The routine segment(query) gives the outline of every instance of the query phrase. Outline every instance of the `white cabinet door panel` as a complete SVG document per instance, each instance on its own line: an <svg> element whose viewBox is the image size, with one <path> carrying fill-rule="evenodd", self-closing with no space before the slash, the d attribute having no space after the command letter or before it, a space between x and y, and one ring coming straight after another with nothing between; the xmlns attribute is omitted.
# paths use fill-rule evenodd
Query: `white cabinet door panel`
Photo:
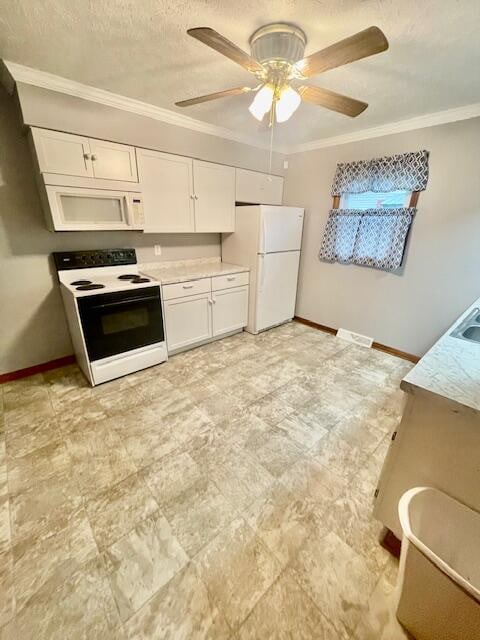
<svg viewBox="0 0 480 640"><path fill-rule="evenodd" d="M283 185L284 180L282 177L249 170L236 168L236 201L244 203L282 205Z"/></svg>
<svg viewBox="0 0 480 640"><path fill-rule="evenodd" d="M180 156L142 149L137 149L137 156L140 186L143 195L145 222L144 232L151 233L192 232L195 230L194 217L193 182L192 159Z"/></svg>
<svg viewBox="0 0 480 640"><path fill-rule="evenodd" d="M248 321L248 286L244 286L216 292L212 294L213 306L212 304L213 324L213 335L216 336L245 327Z"/></svg>
<svg viewBox="0 0 480 640"><path fill-rule="evenodd" d="M195 160L193 161L194 177L195 209L195 232L234 232L235 218L235 169L231 167Z"/></svg>
<svg viewBox="0 0 480 640"><path fill-rule="evenodd" d="M135 147L100 140L90 139L90 151L92 155L92 160L94 175L95 178L118 180L137 182L138 178L135 151Z"/></svg>
<svg viewBox="0 0 480 640"><path fill-rule="evenodd" d="M175 350L209 339L212 335L210 293L166 301L164 302L167 346L169 353Z"/></svg>
<svg viewBox="0 0 480 640"><path fill-rule="evenodd" d="M90 144L88 138L45 129L32 128L31 131L33 143L38 161L40 172L86 177L93 177L93 169L90 157Z"/></svg>

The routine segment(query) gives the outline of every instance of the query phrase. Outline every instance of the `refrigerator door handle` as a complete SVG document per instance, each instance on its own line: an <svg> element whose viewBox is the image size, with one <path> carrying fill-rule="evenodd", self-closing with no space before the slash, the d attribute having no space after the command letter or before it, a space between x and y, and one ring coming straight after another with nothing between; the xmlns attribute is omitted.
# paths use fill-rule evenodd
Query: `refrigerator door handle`
<svg viewBox="0 0 480 640"><path fill-rule="evenodd" d="M261 262L260 266L261 270L261 275L259 291L263 291L264 284L265 278L265 254L259 254L259 258L261 258Z"/></svg>
<svg viewBox="0 0 480 640"><path fill-rule="evenodd" d="M265 217L263 213L261 214L262 222L262 239L260 249L262 253L266 253L266 226Z"/></svg>

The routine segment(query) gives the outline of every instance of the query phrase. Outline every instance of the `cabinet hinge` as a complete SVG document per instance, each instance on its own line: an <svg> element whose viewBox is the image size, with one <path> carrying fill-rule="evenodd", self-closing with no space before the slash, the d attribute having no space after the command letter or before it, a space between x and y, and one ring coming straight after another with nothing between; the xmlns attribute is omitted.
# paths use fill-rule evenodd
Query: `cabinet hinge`
<svg viewBox="0 0 480 640"><path fill-rule="evenodd" d="M396 439L397 431L395 431L392 433L391 440L394 441Z"/></svg>
<svg viewBox="0 0 480 640"><path fill-rule="evenodd" d="M374 493L374 498L377 498L379 493L379 489L377 487Z"/></svg>

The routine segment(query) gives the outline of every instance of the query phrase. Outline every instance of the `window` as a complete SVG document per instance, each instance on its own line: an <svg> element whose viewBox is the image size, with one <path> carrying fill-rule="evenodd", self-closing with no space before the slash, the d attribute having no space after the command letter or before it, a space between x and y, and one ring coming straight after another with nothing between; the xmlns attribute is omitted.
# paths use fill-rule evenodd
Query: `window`
<svg viewBox="0 0 480 640"><path fill-rule="evenodd" d="M428 161L429 153L425 150L414 152L337 164L331 191L334 202L325 227L318 259L329 262L353 263L391 271L399 268L402 264L406 242L420 193L427 185L429 172Z"/></svg>
<svg viewBox="0 0 480 640"><path fill-rule="evenodd" d="M346 209L366 210L369 209L391 209L409 207L412 194L411 191L397 190L387 192L378 192L368 191L361 193L346 193L341 196L340 203L340 209Z"/></svg>

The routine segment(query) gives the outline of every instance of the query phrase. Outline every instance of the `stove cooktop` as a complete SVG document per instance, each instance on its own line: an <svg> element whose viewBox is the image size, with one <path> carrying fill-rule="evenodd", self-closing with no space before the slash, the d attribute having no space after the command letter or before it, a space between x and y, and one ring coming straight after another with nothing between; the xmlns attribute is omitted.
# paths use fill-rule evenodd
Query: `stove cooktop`
<svg viewBox="0 0 480 640"><path fill-rule="evenodd" d="M138 271L135 249L116 249L114 250L82 251L78 252L65 252L54 255L60 282L76 297L88 295L93 291L100 293L128 290L150 286L157 284L155 279L146 276Z"/></svg>

